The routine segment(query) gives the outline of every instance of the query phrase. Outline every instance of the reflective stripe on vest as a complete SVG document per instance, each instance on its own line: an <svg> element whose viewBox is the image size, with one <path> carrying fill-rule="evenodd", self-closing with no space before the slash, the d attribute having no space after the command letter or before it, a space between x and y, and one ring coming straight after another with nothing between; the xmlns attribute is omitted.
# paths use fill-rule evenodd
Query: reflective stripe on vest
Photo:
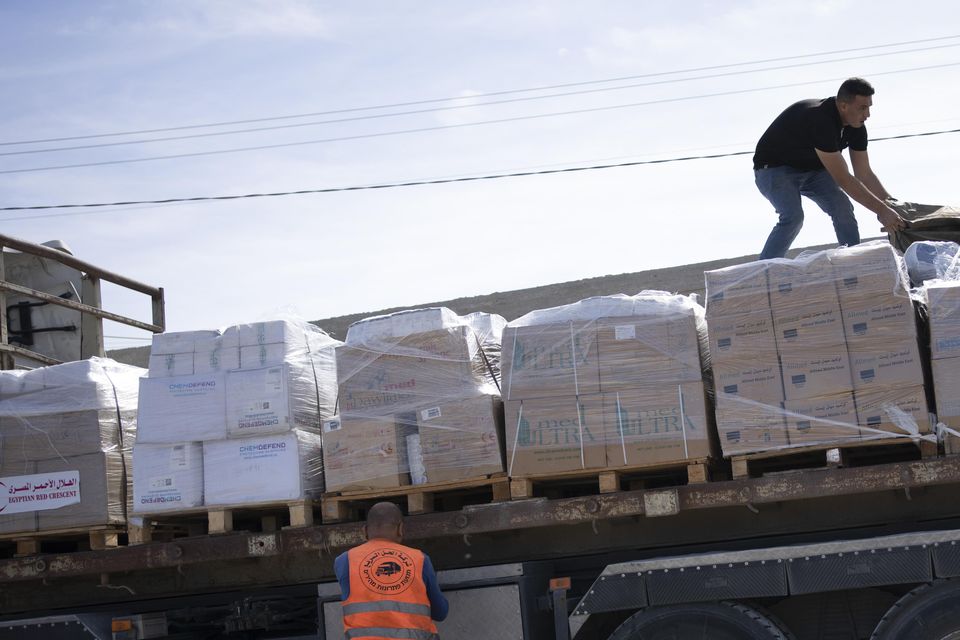
<svg viewBox="0 0 960 640"><path fill-rule="evenodd" d="M350 629L345 632L345 638L349 640L353 638L382 638L412 640L439 640L439 635L428 631L416 629L386 628L374 628L360 628Z"/></svg>
<svg viewBox="0 0 960 640"><path fill-rule="evenodd" d="M355 603L347 604L343 606L343 615L348 615L360 613L392 611L430 617L431 613L431 607L417 604L384 600L379 601Z"/></svg>

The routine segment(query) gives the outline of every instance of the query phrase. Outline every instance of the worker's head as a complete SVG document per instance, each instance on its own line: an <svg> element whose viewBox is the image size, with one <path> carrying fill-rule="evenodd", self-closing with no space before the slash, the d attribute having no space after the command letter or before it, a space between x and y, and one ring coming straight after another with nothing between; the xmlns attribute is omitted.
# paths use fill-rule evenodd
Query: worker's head
<svg viewBox="0 0 960 640"><path fill-rule="evenodd" d="M875 91L871 84L863 78L853 77L844 81L837 92L836 103L843 125L857 128L861 127L870 116L870 109Z"/></svg>
<svg viewBox="0 0 960 640"><path fill-rule="evenodd" d="M376 538L388 540L399 543L403 538L403 516L401 510L394 504L390 502L377 502L370 510L367 515L365 529L365 533L368 540Z"/></svg>

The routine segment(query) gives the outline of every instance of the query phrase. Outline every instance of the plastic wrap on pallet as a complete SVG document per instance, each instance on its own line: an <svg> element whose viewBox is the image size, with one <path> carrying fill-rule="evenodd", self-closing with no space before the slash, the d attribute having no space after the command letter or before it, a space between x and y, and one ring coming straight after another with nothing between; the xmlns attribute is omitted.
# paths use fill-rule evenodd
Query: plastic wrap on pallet
<svg viewBox="0 0 960 640"><path fill-rule="evenodd" d="M92 359L26 371L0 372L0 386L4 391L0 408L0 533L43 531L123 524L127 508L128 453L135 437L138 382L145 370L120 364L108 359Z"/></svg>
<svg viewBox="0 0 960 640"><path fill-rule="evenodd" d="M931 358L935 360L945 358L960 357L960 279L951 281L943 280L935 280L927 283L921 288L920 292L929 321Z"/></svg>
<svg viewBox="0 0 960 640"><path fill-rule="evenodd" d="M934 241L917 241L910 245L905 252L904 257L912 285L919 287L926 281L939 280L960 280L960 246L956 242Z"/></svg>
<svg viewBox="0 0 960 640"><path fill-rule="evenodd" d="M203 481L204 501L207 506L237 506L305 499L324 492L321 435L298 429L286 433L246 438L203 442Z"/></svg>
<svg viewBox="0 0 960 640"><path fill-rule="evenodd" d="M707 334L703 308L689 297L654 291L645 291L633 296L621 295L590 298L570 305L532 312L508 324L503 337L503 395L505 402L507 465L510 476L536 476L607 467L648 466L710 457L715 443L712 405L707 396L710 391Z"/></svg>
<svg viewBox="0 0 960 640"><path fill-rule="evenodd" d="M716 401L717 430L725 456L809 446L833 446L866 439L928 437L930 429L922 396L924 379L914 305L909 292L904 261L888 243L874 242L852 247L803 254L795 259L773 259L705 273L708 300L707 313ZM766 278L766 293L758 288ZM884 405L883 398L897 399Z"/></svg>
<svg viewBox="0 0 960 640"><path fill-rule="evenodd" d="M135 444L132 451L133 471L133 512L139 514L161 513L203 506L203 450L200 442L172 444Z"/></svg>
<svg viewBox="0 0 960 640"><path fill-rule="evenodd" d="M288 432L294 427L319 433L321 421L335 414L336 396L335 349L340 343L313 325L301 320L284 318L276 320L230 326L222 332L180 332L167 342L157 339L163 351L194 349L192 353L160 354L155 358L190 357L193 371L190 375L173 375L173 370L164 370L142 381L139 443L163 444L211 440Z"/></svg>
<svg viewBox="0 0 960 640"><path fill-rule="evenodd" d="M488 398L499 395L500 339L505 321L498 316L477 313L463 318L447 308L426 308L370 318L350 325L345 344L335 349L340 411L338 418L327 422L323 429L327 491L367 491L411 484L407 437L419 434L423 416L438 410L442 416L459 416L444 438L437 437L442 428L423 427L430 437L420 439L429 482L445 481L450 476L436 461L443 452L460 467L459 480L504 470L500 450L502 439L497 407ZM493 426L493 442L488 431Z"/></svg>
<svg viewBox="0 0 960 640"><path fill-rule="evenodd" d="M419 460L426 483L449 482L499 473L504 470L503 449L502 403L499 396L490 395L435 403L416 411Z"/></svg>

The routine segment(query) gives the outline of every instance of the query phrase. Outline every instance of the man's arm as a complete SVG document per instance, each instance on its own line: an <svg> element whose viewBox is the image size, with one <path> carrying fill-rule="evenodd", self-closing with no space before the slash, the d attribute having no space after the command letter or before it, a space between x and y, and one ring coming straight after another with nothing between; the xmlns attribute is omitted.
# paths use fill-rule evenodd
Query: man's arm
<svg viewBox="0 0 960 640"><path fill-rule="evenodd" d="M840 152L826 152L816 149L817 154L826 169L844 192L861 205L874 212L885 229L904 229L906 224L899 214L868 189L860 180L849 172L847 165Z"/></svg>
<svg viewBox="0 0 960 640"><path fill-rule="evenodd" d="M854 176L872 193L879 198L886 200L893 199L892 197L883 186L871 168L867 151L861 151L850 149L851 162Z"/></svg>
<svg viewBox="0 0 960 640"><path fill-rule="evenodd" d="M344 552L338 556L335 560L334 566L336 575L341 588L341 601L346 601L350 594L349 571L348 553Z"/></svg>
<svg viewBox="0 0 960 640"><path fill-rule="evenodd" d="M449 610L449 604L445 597L440 590L434 569L428 555L424 554L423 579L431 605L431 618L436 621L443 621L447 617Z"/></svg>

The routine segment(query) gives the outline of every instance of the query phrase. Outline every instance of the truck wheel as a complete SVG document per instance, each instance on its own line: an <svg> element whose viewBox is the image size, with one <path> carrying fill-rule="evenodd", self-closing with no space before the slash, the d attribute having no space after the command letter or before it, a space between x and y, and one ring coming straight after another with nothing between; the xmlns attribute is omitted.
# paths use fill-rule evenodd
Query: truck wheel
<svg viewBox="0 0 960 640"><path fill-rule="evenodd" d="M610 636L609 640L794 640L795 637L757 609L739 603L725 602L694 603L650 608L638 612L629 618Z"/></svg>
<svg viewBox="0 0 960 640"><path fill-rule="evenodd" d="M895 603L881 619L872 635L870 640L960 640L960 580L942 580L929 584L924 584L912 590Z"/></svg>

